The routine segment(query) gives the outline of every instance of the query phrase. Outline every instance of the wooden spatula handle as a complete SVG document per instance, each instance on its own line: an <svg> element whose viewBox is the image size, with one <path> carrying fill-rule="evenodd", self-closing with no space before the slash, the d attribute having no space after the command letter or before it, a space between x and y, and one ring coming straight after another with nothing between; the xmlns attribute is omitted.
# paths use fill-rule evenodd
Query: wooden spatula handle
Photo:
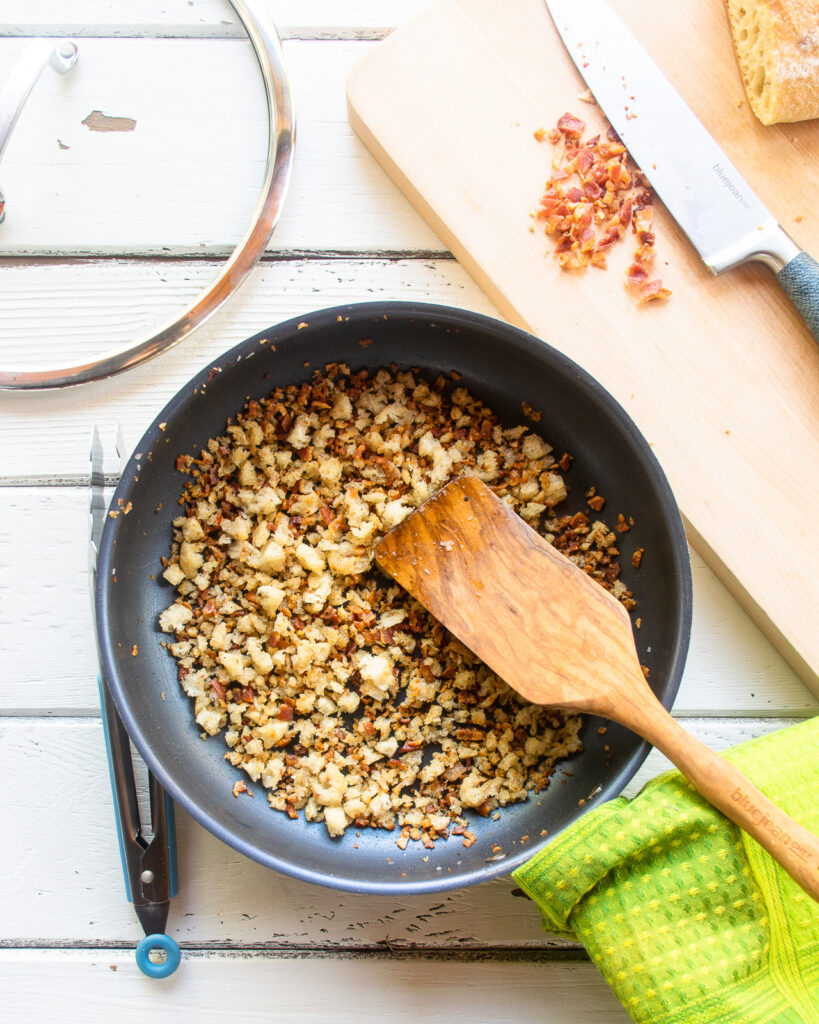
<svg viewBox="0 0 819 1024"><path fill-rule="evenodd" d="M758 842L800 885L815 900L819 903L819 838L788 816L774 804L730 762L704 745L681 726L651 694L650 698L629 709L628 718L618 714L617 719L637 732L664 753L708 801Z"/></svg>

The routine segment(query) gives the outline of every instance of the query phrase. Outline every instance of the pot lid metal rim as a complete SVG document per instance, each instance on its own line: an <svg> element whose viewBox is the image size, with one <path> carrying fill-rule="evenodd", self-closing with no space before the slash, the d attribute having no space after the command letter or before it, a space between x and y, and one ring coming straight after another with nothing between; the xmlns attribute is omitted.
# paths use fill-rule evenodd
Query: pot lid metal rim
<svg viewBox="0 0 819 1024"><path fill-rule="evenodd" d="M291 79L285 61L280 39L273 23L265 14L263 0L229 0L246 31L258 60L266 95L269 125L266 169L261 193L249 225L240 241L217 275L195 299L173 318L149 333L92 361L71 366L29 370L0 370L0 390L33 390L56 389L105 379L142 364L179 343L217 311L247 277L262 255L280 217L292 172L295 137L295 119Z"/></svg>

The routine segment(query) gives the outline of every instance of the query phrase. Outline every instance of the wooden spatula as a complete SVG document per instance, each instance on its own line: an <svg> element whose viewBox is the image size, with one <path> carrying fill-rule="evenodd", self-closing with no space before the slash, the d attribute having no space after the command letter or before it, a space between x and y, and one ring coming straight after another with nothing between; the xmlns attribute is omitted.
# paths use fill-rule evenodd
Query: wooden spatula
<svg viewBox="0 0 819 1024"><path fill-rule="evenodd" d="M531 529L480 480L464 476L447 485L382 539L375 551L378 563L508 684L531 702L603 716L627 726L661 750L711 803L761 844L814 899L819 902L819 839L780 810L735 767L685 731L662 706L648 686L638 660L628 613L611 595Z"/></svg>

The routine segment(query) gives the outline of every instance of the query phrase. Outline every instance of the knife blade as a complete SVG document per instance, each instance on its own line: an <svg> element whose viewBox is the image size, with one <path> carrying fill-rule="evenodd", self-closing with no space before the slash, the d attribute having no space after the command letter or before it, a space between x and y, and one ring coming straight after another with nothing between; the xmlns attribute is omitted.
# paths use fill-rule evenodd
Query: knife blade
<svg viewBox="0 0 819 1024"><path fill-rule="evenodd" d="M545 0L548 10L573 62L624 145L712 272L717 274L752 259L769 265L815 338L819 341L819 265L791 239L625 25L604 0Z"/></svg>

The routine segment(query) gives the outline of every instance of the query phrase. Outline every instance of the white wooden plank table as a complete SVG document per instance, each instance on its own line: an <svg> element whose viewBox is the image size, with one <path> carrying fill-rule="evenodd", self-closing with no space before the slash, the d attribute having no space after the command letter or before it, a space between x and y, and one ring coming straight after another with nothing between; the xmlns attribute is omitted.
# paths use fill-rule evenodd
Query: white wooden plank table
<svg viewBox="0 0 819 1024"><path fill-rule="evenodd" d="M0 855L0 1019L12 1021L217 1021L238 1013L247 1021L410 1021L623 1022L628 1018L580 948L541 931L534 905L515 896L508 878L429 898L390 899L347 895L279 877L233 852L181 812L178 816L181 890L171 909L169 930L183 945L183 964L173 978L157 983L139 975L131 950L142 934L123 892L97 702L86 572L88 442L95 422L110 446L118 422L131 445L181 383L220 352L269 324L340 302L395 298L428 300L493 314L493 307L366 153L346 123L343 82L352 63L388 31L420 10L421 0L270 0L295 80L299 130L294 181L286 211L263 262L241 292L204 328L171 352L114 381L58 393L0 395L0 791L5 832ZM131 6L108 0L31 0L26 5L0 0L0 83L30 36L68 34L81 43L81 62L66 80L42 76L0 167L9 216L0 233L0 354L4 362L92 353L126 340L195 294L236 241L251 211L263 169L265 110L254 61L231 9L221 0L143 0ZM720 749L816 713L818 703L694 553L695 611L691 651L675 711L702 740ZM137 120L130 133L96 133L81 123L92 110ZM655 751L625 792L631 794L668 764Z"/></svg>

